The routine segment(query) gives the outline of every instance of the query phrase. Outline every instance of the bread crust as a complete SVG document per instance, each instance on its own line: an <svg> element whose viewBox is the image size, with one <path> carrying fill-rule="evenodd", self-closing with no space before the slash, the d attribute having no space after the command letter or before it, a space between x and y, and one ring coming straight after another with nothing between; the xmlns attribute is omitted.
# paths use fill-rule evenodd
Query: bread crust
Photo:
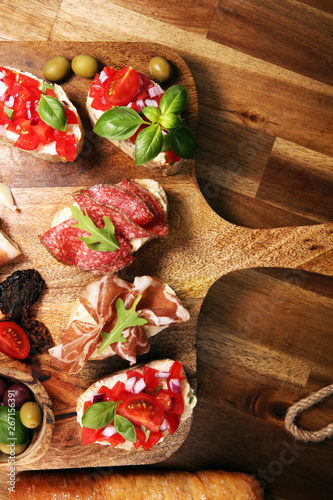
<svg viewBox="0 0 333 500"><path fill-rule="evenodd" d="M119 472L115 470L82 470L74 472L57 471L37 472L28 472L20 473L17 477L15 492L10 493L9 500L47 500L55 499L60 500L113 500L140 500L144 499L167 500L189 499L194 500L264 500L264 493L258 480L251 475L235 472L227 472L220 470L208 470L192 473L181 471L159 471L141 470L134 471L128 470Z"/></svg>
<svg viewBox="0 0 333 500"><path fill-rule="evenodd" d="M78 140L76 148L77 152L76 158L82 150L84 142L84 131L82 122L78 113L75 107L71 102L63 88L60 85L54 84L52 86L55 93L59 101L66 101L68 104L68 108L75 112L78 120ZM23 150L19 148L15 148L23 152L36 157L43 160L51 162L58 162L67 163L68 161L63 157L56 154L51 154L36 150ZM14 68L8 66L4 66L11 70L16 72L21 73L37 80L41 83L44 81L40 79L28 72L24 72ZM15 147L14 145L14 141L9 138L0 135L0 143L4 144L11 147Z"/></svg>

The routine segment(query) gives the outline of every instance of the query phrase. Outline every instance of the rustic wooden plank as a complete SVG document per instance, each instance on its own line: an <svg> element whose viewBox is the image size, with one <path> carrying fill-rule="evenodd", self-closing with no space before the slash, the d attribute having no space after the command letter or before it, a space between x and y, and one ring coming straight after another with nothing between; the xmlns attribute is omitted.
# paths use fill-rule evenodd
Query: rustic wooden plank
<svg viewBox="0 0 333 500"><path fill-rule="evenodd" d="M151 0L148 2L145 0L116 0L111 3L129 11L129 16L136 12L145 16L179 28L183 30L202 35L206 35L208 31L217 5L220 0L184 0L180 2L173 0L166 2L159 0Z"/></svg>
<svg viewBox="0 0 333 500"><path fill-rule="evenodd" d="M264 173L256 197L260 200L265 200L275 206L300 216L309 218L317 222L327 222L333 219L333 200L332 196L333 190L333 158L309 150L283 140L278 139L275 143Z"/></svg>
<svg viewBox="0 0 333 500"><path fill-rule="evenodd" d="M314 9L294 0L284 0L277 2L273 0L264 2L260 0L246 0L231 2L227 0L221 0L218 6L208 33L207 38L215 42L232 47L238 50L299 73L329 84L333 83L333 74L329 68L332 55L332 47L333 17L325 12ZM304 30L304 22L307 26L307 31Z"/></svg>
<svg viewBox="0 0 333 500"><path fill-rule="evenodd" d="M50 0L46 2L42 0L30 0L26 2L6 0L2 0L1 5L0 34L0 40L47 40L54 21L62 0Z"/></svg>
<svg viewBox="0 0 333 500"><path fill-rule="evenodd" d="M311 225L317 221L311 217L307 218L277 207L271 204L269 200L266 202L233 190L225 188L217 182L212 182L213 176L207 176L200 171L198 180L200 188L206 200L213 209L218 214L226 220L237 225L252 228L262 229L269 228L290 226Z"/></svg>
<svg viewBox="0 0 333 500"><path fill-rule="evenodd" d="M331 111L333 99L333 91L331 87L296 74L225 46L214 43L196 34L192 34L190 38L183 30L137 13L131 13L127 10L104 0L100 1L88 0L77 9L75 5L67 0L63 0L56 20L52 28L50 39L59 40L86 40L88 32L90 40L99 41L111 40L116 41L142 41L153 40L176 50L186 61L194 77L198 92L200 104L200 113L208 114L215 123L230 121L263 131L271 136L283 138L329 155L333 153L331 137ZM94 22L95 30L91 31L90 12L94 12Z"/></svg>

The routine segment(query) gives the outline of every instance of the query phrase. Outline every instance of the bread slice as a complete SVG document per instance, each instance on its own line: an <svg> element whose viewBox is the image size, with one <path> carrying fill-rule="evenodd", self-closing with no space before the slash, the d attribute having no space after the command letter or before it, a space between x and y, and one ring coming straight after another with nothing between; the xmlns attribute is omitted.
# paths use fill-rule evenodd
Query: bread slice
<svg viewBox="0 0 333 500"><path fill-rule="evenodd" d="M168 176L176 174L180 170L184 163L184 158L170 164L166 162L165 157L165 153L161 153L151 161L143 165L142 164L142 168L146 168L148 171L158 175ZM114 140L108 139L109 141L124 152L134 160L135 154L135 145L129 140ZM91 105L93 100L88 94L86 105L87 110L90 120L94 127L97 121L103 113L103 111L94 109ZM156 85L156 82L151 82Z"/></svg>
<svg viewBox="0 0 333 500"><path fill-rule="evenodd" d="M78 124L68 124L66 130L66 135L73 134L75 135L76 149L76 157L79 155L82 149L84 141L84 132L82 123L79 115L75 107L71 102L63 89L60 85L48 83L52 88L58 100L66 107L75 113L78 120ZM55 146L55 142L52 143L38 146L36 150L24 150L24 151L41 159L53 162L67 162L68 160L56 152ZM6 129L6 125L0 125L0 142L13 147L19 135ZM14 68L6 66L1 66L16 73L25 75L39 82L39 89L41 89L44 81L40 79L28 72L24 72Z"/></svg>
<svg viewBox="0 0 333 500"><path fill-rule="evenodd" d="M158 372L168 372L175 360L167 359L162 359L149 362L145 364L136 365L124 370L118 372L106 378L100 380L91 385L78 399L76 408L77 414L77 421L82 426L83 406L86 401L90 401L93 395L103 386L111 388L119 381L125 383L127 379L127 372L134 370L142 374L144 366L146 366L158 370ZM187 379L181 380L181 392L184 402L184 411L180 418L180 424L191 417L194 408L197 402L196 398ZM117 445L116 449L123 449L129 451L136 451L133 443L129 441L126 441ZM169 433L168 430L162 432L163 436L158 443L161 443ZM95 441L102 445L110 445L109 441ZM165 381L161 382L166 385Z"/></svg>

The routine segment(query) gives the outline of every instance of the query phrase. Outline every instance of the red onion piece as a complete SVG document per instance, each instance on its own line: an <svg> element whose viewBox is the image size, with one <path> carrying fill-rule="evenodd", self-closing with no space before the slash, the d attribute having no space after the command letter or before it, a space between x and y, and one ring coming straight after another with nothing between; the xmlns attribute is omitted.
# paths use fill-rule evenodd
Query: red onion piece
<svg viewBox="0 0 333 500"><path fill-rule="evenodd" d="M135 376L131 376L133 377L128 378L126 382L125 383L125 390L127 390L129 392L133 392L133 388L135 383L136 383L137 377Z"/></svg>
<svg viewBox="0 0 333 500"><path fill-rule="evenodd" d="M133 391L134 394L137 394L141 392L146 386L146 384L143 378L139 379L134 386Z"/></svg>
<svg viewBox="0 0 333 500"><path fill-rule="evenodd" d="M8 88L8 87L1 79L0 84L0 97L3 96Z"/></svg>
<svg viewBox="0 0 333 500"><path fill-rule="evenodd" d="M170 385L171 389L174 393L179 394L181 393L181 389L180 382L178 379L171 379L170 381Z"/></svg>
<svg viewBox="0 0 333 500"><path fill-rule="evenodd" d="M30 124L33 125L37 125L39 123L39 119L38 117L34 117L30 119Z"/></svg>
<svg viewBox="0 0 333 500"><path fill-rule="evenodd" d="M102 72L101 72L99 77L100 81L100 83L104 83L108 78L108 75L107 74L103 69Z"/></svg>
<svg viewBox="0 0 333 500"><path fill-rule="evenodd" d="M110 437L116 433L117 433L116 429L115 429L114 425L110 424L109 426L105 427L106 428L102 431L102 435L106 437Z"/></svg>
<svg viewBox="0 0 333 500"><path fill-rule="evenodd" d="M94 403L100 402L103 401L104 395L104 393L96 393L91 396L91 402Z"/></svg>
<svg viewBox="0 0 333 500"><path fill-rule="evenodd" d="M165 92L164 91L158 84L152 87L148 88L148 93L151 98L161 95Z"/></svg>
<svg viewBox="0 0 333 500"><path fill-rule="evenodd" d="M148 106L152 106L156 108L158 108L158 102L157 104L156 100L152 99L146 99L145 101L145 105Z"/></svg>
<svg viewBox="0 0 333 500"><path fill-rule="evenodd" d="M156 372L155 377L160 378L168 378L170 376L170 372L165 371L161 371L157 373Z"/></svg>
<svg viewBox="0 0 333 500"><path fill-rule="evenodd" d="M12 108L14 105L14 97L11 95L7 97L4 103L7 107Z"/></svg>
<svg viewBox="0 0 333 500"><path fill-rule="evenodd" d="M141 111L145 105L144 101L141 99L140 99L136 101L137 106L139 111Z"/></svg>
<svg viewBox="0 0 333 500"><path fill-rule="evenodd" d="M167 419L164 419L159 429L162 432L168 429L169 427L169 423L168 425Z"/></svg>

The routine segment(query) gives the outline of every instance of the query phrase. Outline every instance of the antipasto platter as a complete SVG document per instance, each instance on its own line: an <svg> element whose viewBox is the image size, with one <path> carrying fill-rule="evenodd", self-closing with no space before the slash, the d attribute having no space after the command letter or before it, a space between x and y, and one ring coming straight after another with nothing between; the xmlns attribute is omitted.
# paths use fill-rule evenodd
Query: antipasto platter
<svg viewBox="0 0 333 500"><path fill-rule="evenodd" d="M129 293L135 278L150 276L171 287L189 316L183 321L174 322L150 339L150 348L141 353L136 361L141 364L165 358L181 362L194 393L196 388L196 328L201 305L211 285L221 276L234 270L249 267L272 266L305 268L313 258L331 248L331 225L258 231L238 227L223 220L212 211L201 194L196 181L194 159L187 159L178 171L166 176L164 172L139 166L122 150L95 132L85 106L91 80L72 74L61 84L69 99L75 106L82 121L84 140L81 152L74 161L47 161L24 151L1 144L1 182L10 187L18 210L13 211L1 206L1 229L19 246L21 253L16 259L0 268L0 283L17 271L36 269L46 284L29 311L29 317L36 319L46 327L48 339L56 350L63 341L73 307L80 296L86 300L89 287L111 274L104 261L95 268L83 269L56 258L40 237L50 230L51 222L56 214L73 205L73 196L85 196L90 186L117 185L125 180L136 180L135 189L147 178L158 183L167 197L168 207L168 231L163 237L150 239L140 247L124 268L117 270L117 286L124 286ZM0 367L21 370L35 377L48 393L56 421L50 414L47 425L53 429L49 447L41 459L37 452L21 464L21 468L34 469L77 468L88 466L135 465L159 462L174 453L184 441L191 427L192 416L181 423L173 434L149 449L119 449L94 443L82 444L82 429L76 419L77 403L81 395L93 384L120 370L130 369L129 360L117 355L103 359L88 359L76 370L67 369L45 350L20 361L0 353ZM100 62L101 67L110 66L119 70L128 66L143 74L149 73L149 61L156 56L161 56L171 63L174 72L169 85L184 86L188 93L188 102L182 116L194 133L198 116L198 101L194 80L184 60L168 48L157 44L83 43L42 43L0 43L1 64L29 72L42 79L46 61L60 54L71 60L79 54L89 54ZM159 377L170 376L171 368L158 368ZM131 382L140 382L141 376L137 372ZM67 241L67 234L61 237L64 246ZM177 384L174 370L171 380ZM148 441L149 437L145 426L143 431Z"/></svg>

